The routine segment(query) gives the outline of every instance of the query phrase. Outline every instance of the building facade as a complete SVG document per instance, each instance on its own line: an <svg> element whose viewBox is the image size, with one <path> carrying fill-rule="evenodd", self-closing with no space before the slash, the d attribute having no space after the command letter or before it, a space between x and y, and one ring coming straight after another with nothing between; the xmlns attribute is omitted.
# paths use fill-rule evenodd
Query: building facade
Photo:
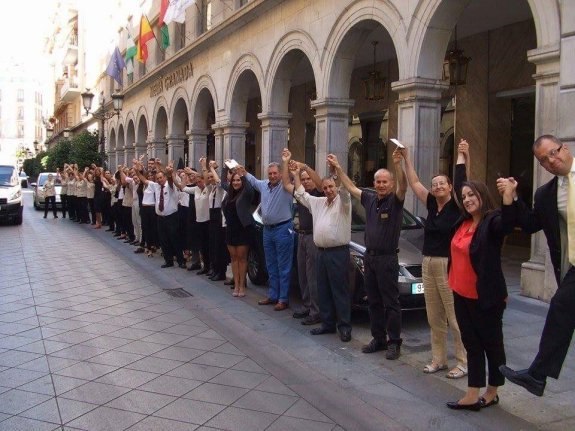
<svg viewBox="0 0 575 431"><path fill-rule="evenodd" d="M451 173L458 140L465 138L471 143L472 177L487 182L495 192L494 181L500 174L518 176L524 196L530 201L534 189L549 179L545 171L536 164L530 150L534 137L548 132L572 145L575 136L575 78L575 12L575 2L564 0L417 0L314 0L200 0L186 10L185 23L169 25L170 46L164 51L154 41L148 42L150 56L145 64L135 63L133 76L124 76L124 106L120 115L105 123L106 148L111 168L143 154L192 166L205 154L218 161L233 157L260 177L270 161L278 160L282 147L289 147L295 156L325 174L327 153L335 153L359 185L370 185L374 170L388 165L393 147L387 139L395 137L411 148L417 170L425 185L436 172ZM538 234L531 240L519 237L530 249L531 259L523 265L522 286L526 295L548 300L556 288L544 238ZM465 84L450 85L443 73L446 54L457 47L470 59ZM140 3L158 37L159 0ZM101 80L99 90L108 101L116 86L109 77ZM411 194L405 206L421 215L425 210ZM136 41L139 16L125 17ZM117 44L125 51L128 31L124 26L118 33ZM381 90L372 95L367 87L374 73Z"/></svg>

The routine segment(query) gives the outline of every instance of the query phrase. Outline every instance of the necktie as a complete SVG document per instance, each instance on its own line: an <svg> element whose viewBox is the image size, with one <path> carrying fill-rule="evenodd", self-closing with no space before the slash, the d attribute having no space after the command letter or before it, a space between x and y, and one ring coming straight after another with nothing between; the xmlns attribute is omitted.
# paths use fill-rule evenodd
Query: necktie
<svg viewBox="0 0 575 431"><path fill-rule="evenodd" d="M214 188L213 194L214 192L212 202L212 209L216 208L215 207L216 194L216 190Z"/></svg>
<svg viewBox="0 0 575 431"><path fill-rule="evenodd" d="M164 185L161 185L161 189L160 193L159 204L158 208L160 212L163 212L164 210L164 192L163 194L164 189Z"/></svg>
<svg viewBox="0 0 575 431"><path fill-rule="evenodd" d="M568 242L568 251L569 261L571 265L575 265L575 184L573 184L574 178L573 172L570 172L566 178L568 182L568 189L567 212L567 220Z"/></svg>

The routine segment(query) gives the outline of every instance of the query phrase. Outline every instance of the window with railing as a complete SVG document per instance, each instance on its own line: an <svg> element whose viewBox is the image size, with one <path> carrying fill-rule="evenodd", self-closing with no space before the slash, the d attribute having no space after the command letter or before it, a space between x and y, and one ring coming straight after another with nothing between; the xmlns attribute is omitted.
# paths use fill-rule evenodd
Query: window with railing
<svg viewBox="0 0 575 431"><path fill-rule="evenodd" d="M156 32L156 40L160 43L156 43L156 50L155 52L156 64L158 64L162 63L165 59L165 51L162 47L161 45L163 38L161 29L158 28Z"/></svg>
<svg viewBox="0 0 575 431"><path fill-rule="evenodd" d="M185 22L183 23L176 23L175 26L175 50L178 51L184 48L186 44L186 27Z"/></svg>
<svg viewBox="0 0 575 431"><path fill-rule="evenodd" d="M249 0L239 0L239 6L240 8L248 4Z"/></svg>
<svg viewBox="0 0 575 431"><path fill-rule="evenodd" d="M20 138L24 138L24 129L25 131L24 123L18 123L17 128L17 137Z"/></svg>
<svg viewBox="0 0 575 431"><path fill-rule="evenodd" d="M202 33L208 31L212 28L212 1L210 0L203 0L202 5L202 23L201 27Z"/></svg>
<svg viewBox="0 0 575 431"><path fill-rule="evenodd" d="M19 102L23 102L24 100L24 89L18 89L17 92L17 101Z"/></svg>
<svg viewBox="0 0 575 431"><path fill-rule="evenodd" d="M21 106L17 108L17 119L19 120L23 120L24 118L24 108L25 107Z"/></svg>

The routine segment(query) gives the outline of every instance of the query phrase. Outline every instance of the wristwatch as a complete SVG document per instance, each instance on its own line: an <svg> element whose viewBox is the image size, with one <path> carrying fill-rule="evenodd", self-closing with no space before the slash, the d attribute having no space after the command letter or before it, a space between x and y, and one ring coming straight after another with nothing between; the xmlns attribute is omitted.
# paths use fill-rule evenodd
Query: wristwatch
<svg viewBox="0 0 575 431"><path fill-rule="evenodd" d="M331 177L334 181L338 179L338 175L336 174L332 175Z"/></svg>

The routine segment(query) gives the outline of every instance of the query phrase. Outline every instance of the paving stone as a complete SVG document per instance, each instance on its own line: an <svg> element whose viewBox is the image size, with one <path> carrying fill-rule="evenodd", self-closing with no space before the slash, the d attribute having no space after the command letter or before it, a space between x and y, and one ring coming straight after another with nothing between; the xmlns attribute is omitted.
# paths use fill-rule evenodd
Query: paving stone
<svg viewBox="0 0 575 431"><path fill-rule="evenodd" d="M117 369L117 367L108 365L98 364L87 362L81 362L73 365L69 367L56 371L55 373L61 375L71 377L80 378L88 380L94 380Z"/></svg>
<svg viewBox="0 0 575 431"><path fill-rule="evenodd" d="M107 335L103 335L96 338L91 339L82 343L82 345L86 345L105 349L109 350L114 349L132 342L132 340L125 339L111 336Z"/></svg>
<svg viewBox="0 0 575 431"><path fill-rule="evenodd" d="M198 386L203 382L184 378L165 375L156 378L143 385L138 387L137 389L151 392L168 395L179 397L184 395L196 388Z"/></svg>
<svg viewBox="0 0 575 431"><path fill-rule="evenodd" d="M53 373L55 372L71 366L78 363L78 361L76 360L56 357L48 355L46 356L51 372Z"/></svg>
<svg viewBox="0 0 575 431"><path fill-rule="evenodd" d="M75 344L82 343L88 340L96 337L96 335L85 332L82 332L78 330L73 330L50 337L48 340L53 341L57 341L66 343Z"/></svg>
<svg viewBox="0 0 575 431"><path fill-rule="evenodd" d="M268 376L262 374L245 372L246 371L232 370L227 370L210 380L211 383L213 383L231 386L235 386L249 389L253 389L264 381Z"/></svg>
<svg viewBox="0 0 575 431"><path fill-rule="evenodd" d="M138 340L150 335L154 334L154 332L149 330L141 329L137 329L131 327L127 328L123 328L113 332L109 333L110 336L121 338L134 340Z"/></svg>
<svg viewBox="0 0 575 431"><path fill-rule="evenodd" d="M242 357L235 355L231 355L223 353L208 352L192 360L193 363L215 366L225 368L229 368L235 365L241 361Z"/></svg>
<svg viewBox="0 0 575 431"><path fill-rule="evenodd" d="M276 420L278 416L273 414L246 410L232 407L228 407L212 419L205 424L208 426L233 431L264 431L270 424Z"/></svg>
<svg viewBox="0 0 575 431"><path fill-rule="evenodd" d="M245 358L232 367L231 368L235 370L247 371L250 372L264 374L269 374L268 372L256 363L256 362L249 358Z"/></svg>
<svg viewBox="0 0 575 431"><path fill-rule="evenodd" d="M146 356L152 354L165 348L167 346L160 344L145 342L141 341L134 341L122 346L115 348L114 350L122 351L130 353L141 354Z"/></svg>
<svg viewBox="0 0 575 431"><path fill-rule="evenodd" d="M175 397L161 394L148 392L138 390L134 390L111 401L106 405L109 407L150 415L173 401L176 399Z"/></svg>
<svg viewBox="0 0 575 431"><path fill-rule="evenodd" d="M93 404L102 405L130 391L129 388L94 382L89 382L64 393L59 397L71 399Z"/></svg>
<svg viewBox="0 0 575 431"><path fill-rule="evenodd" d="M274 376L270 376L264 381L256 387L257 390L279 394L296 396L297 394L290 389L276 378Z"/></svg>
<svg viewBox="0 0 575 431"><path fill-rule="evenodd" d="M0 354L0 365L8 367L15 367L41 357L41 355L34 353L23 351L11 350Z"/></svg>
<svg viewBox="0 0 575 431"><path fill-rule="evenodd" d="M130 364L125 367L127 368L141 371L154 372L152 373L164 374L182 365L184 362L160 358L150 356L139 360Z"/></svg>
<svg viewBox="0 0 575 431"><path fill-rule="evenodd" d="M60 426L53 423L44 422L22 417L14 416L1 422L0 423L0 431L46 431L59 430Z"/></svg>
<svg viewBox="0 0 575 431"><path fill-rule="evenodd" d="M174 346L172 346L164 349L155 353L151 356L175 360L183 362L187 362L205 353L205 351L201 350L187 348Z"/></svg>
<svg viewBox="0 0 575 431"><path fill-rule="evenodd" d="M207 381L213 378L224 371L224 369L217 367L213 367L205 365L197 364L187 363L167 373L172 376L180 377L203 381Z"/></svg>
<svg viewBox="0 0 575 431"><path fill-rule="evenodd" d="M47 373L50 371L49 367L48 362L45 356L40 356L38 358L20 365L17 368Z"/></svg>
<svg viewBox="0 0 575 431"><path fill-rule="evenodd" d="M131 388L135 388L144 384L158 376L158 374L147 372L122 368L106 375L96 380L99 383L109 384Z"/></svg>
<svg viewBox="0 0 575 431"><path fill-rule="evenodd" d="M0 412L14 415L26 410L39 404L51 398L49 395L40 394L13 389L0 394Z"/></svg>
<svg viewBox="0 0 575 431"><path fill-rule="evenodd" d="M194 431L199 427L194 424L181 422L157 417L148 417L134 425L127 430L132 431L157 431L162 430L169 431Z"/></svg>
<svg viewBox="0 0 575 431"><path fill-rule="evenodd" d="M68 425L85 429L92 431L100 431L123 430L138 422L146 416L138 413L118 410L107 407L99 407L90 412L70 422Z"/></svg>
<svg viewBox="0 0 575 431"><path fill-rule="evenodd" d="M223 344L226 341L215 339L203 338L196 336L187 339L177 344L178 347L184 347L197 349L202 350L209 351Z"/></svg>
<svg viewBox="0 0 575 431"><path fill-rule="evenodd" d="M24 385L18 387L18 389L26 391L38 393L53 396L55 396L54 385L53 386L51 375L47 375L42 377Z"/></svg>
<svg viewBox="0 0 575 431"><path fill-rule="evenodd" d="M38 372L29 370L25 370L17 368L10 368L1 372L0 373L0 384L6 387L16 388L17 387L37 379L47 374L46 372Z"/></svg>
<svg viewBox="0 0 575 431"><path fill-rule="evenodd" d="M93 357L87 360L90 362L108 365L120 367L124 367L145 357L142 355L124 352L118 351L109 351L102 354Z"/></svg>
<svg viewBox="0 0 575 431"><path fill-rule="evenodd" d="M228 342L225 343L212 350L214 352L232 354L236 355L245 356L245 354L232 344Z"/></svg>
<svg viewBox="0 0 575 431"><path fill-rule="evenodd" d="M266 429L266 431L303 431L301 430L310 431L331 431L333 428L333 424L322 422L313 421L302 419L289 417L285 416L281 416ZM341 428L337 428L343 431L345 431Z"/></svg>
<svg viewBox="0 0 575 431"><path fill-rule="evenodd" d="M168 328L163 330L162 332L172 333L177 334L183 335L192 336L199 334L205 331L208 327L197 319L193 319L198 321L198 325L191 325L186 322L186 324L174 324L170 322L171 326ZM164 321L160 323L165 323Z"/></svg>
<svg viewBox="0 0 575 431"><path fill-rule="evenodd" d="M153 415L156 416L180 421L192 423L200 425L203 424L213 417L225 408L225 406L188 399L180 398L169 405L163 408Z"/></svg>
<svg viewBox="0 0 575 431"><path fill-rule="evenodd" d="M300 398L295 404L284 413L285 416L289 416L304 419L306 419L324 422L332 423L334 422L306 401Z"/></svg>
<svg viewBox="0 0 575 431"><path fill-rule="evenodd" d="M186 398L202 401L226 405L230 405L249 391L246 389L221 385L209 383L205 383L183 396Z"/></svg>
<svg viewBox="0 0 575 431"><path fill-rule="evenodd" d="M87 383L87 380L80 379L71 377L61 376L56 374L52 374L51 379L54 389L55 393L57 396L64 393L69 391L77 387Z"/></svg>
<svg viewBox="0 0 575 431"><path fill-rule="evenodd" d="M56 351L52 355L56 357L61 357L71 359L75 359L81 361L83 361L106 352L106 349L83 345L78 344L67 348Z"/></svg>
<svg viewBox="0 0 575 431"><path fill-rule="evenodd" d="M143 338L142 337L142 341L155 343L167 345L171 346L181 342L185 340L190 337L188 335L174 334L166 332L157 332Z"/></svg>
<svg viewBox="0 0 575 431"><path fill-rule="evenodd" d="M5 336L0 339L0 348L7 349L15 349L21 346L27 345L34 341L27 337L18 335L18 336L15 335L11 336ZM25 332L21 334L25 334Z"/></svg>
<svg viewBox="0 0 575 431"><path fill-rule="evenodd" d="M298 397L275 394L254 390L252 390L238 400L233 405L234 407L243 408L281 415L291 407L298 399Z"/></svg>

